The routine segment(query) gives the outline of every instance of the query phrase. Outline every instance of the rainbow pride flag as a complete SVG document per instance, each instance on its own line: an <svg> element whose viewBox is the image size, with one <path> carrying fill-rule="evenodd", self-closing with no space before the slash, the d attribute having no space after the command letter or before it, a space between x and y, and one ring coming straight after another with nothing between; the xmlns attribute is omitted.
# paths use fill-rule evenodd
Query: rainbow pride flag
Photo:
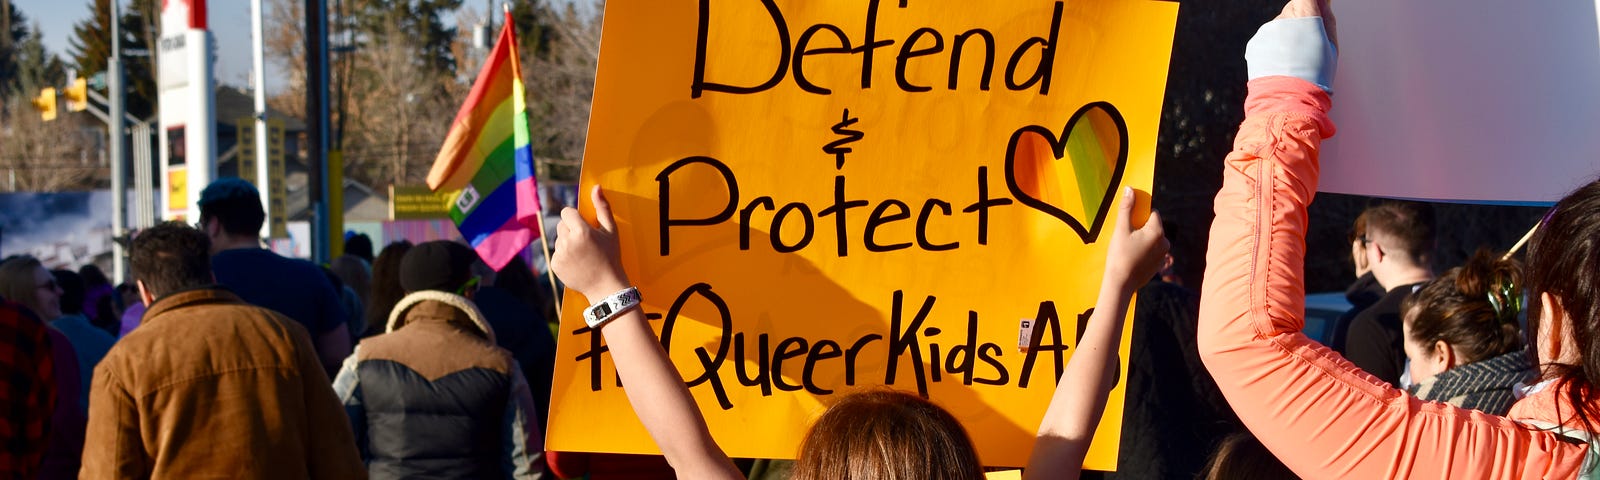
<svg viewBox="0 0 1600 480"><path fill-rule="evenodd" d="M542 234L539 227L540 206L526 111L525 88L522 82L513 23L508 11L505 18L505 26L452 125L448 135L427 177L427 185L434 191L459 191L452 205L450 214L460 232L488 265L499 270Z"/></svg>

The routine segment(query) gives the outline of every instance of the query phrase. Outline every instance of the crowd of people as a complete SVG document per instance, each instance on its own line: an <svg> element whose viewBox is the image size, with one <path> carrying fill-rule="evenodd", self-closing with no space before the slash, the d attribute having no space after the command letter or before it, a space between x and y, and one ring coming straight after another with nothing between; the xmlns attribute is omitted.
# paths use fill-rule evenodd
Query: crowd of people
<svg viewBox="0 0 1600 480"><path fill-rule="evenodd" d="M350 236L343 255L324 267L262 249L260 195L250 183L225 177L203 190L196 225L170 222L145 230L130 242L131 284L115 286L95 267L51 271L31 257L0 261L0 412L0 476L11 478L612 478L979 479L986 469L964 427L935 400L890 389L866 389L836 397L808 430L792 462L735 461L717 444L686 385L646 320L619 254L618 224L599 185L591 191L595 220L565 209L549 268L593 306L584 319L603 335L634 412L663 452L659 457L544 452L554 354L550 289L520 260L496 271L458 242L391 243L374 255L370 238ZM1434 215L1425 204L1387 200L1364 211L1350 232L1351 258L1358 274L1347 294L1354 308L1338 320L1324 345L1303 334L1306 210L1316 190L1321 142L1335 133L1329 117L1337 38L1327 0L1293 0L1250 41L1247 110L1217 196L1203 291L1194 295L1173 276L1159 212L1134 224L1135 191L1120 192L1097 302L1040 423L1025 478L1079 478L1089 444L1119 375L1117 351L1130 301L1140 296L1122 447L1122 475L1131 478L1600 478L1600 281L1600 180L1569 193L1542 221L1522 262L1513 253L1480 251L1462 265L1434 274Z"/></svg>
<svg viewBox="0 0 1600 480"><path fill-rule="evenodd" d="M350 234L344 254L324 268L263 249L257 233L265 220L258 191L248 182L226 177L207 186L197 203L202 217L194 226L172 221L137 233L128 249L134 282L116 287L97 268L49 271L37 259L18 255L0 263L0 332L8 332L3 356L5 417L0 420L0 478L211 478L237 474L250 478L551 478L540 431L546 416L554 354L550 297L526 263L515 261L498 271L488 268L471 249L455 242L393 243L373 258L370 238Z"/></svg>

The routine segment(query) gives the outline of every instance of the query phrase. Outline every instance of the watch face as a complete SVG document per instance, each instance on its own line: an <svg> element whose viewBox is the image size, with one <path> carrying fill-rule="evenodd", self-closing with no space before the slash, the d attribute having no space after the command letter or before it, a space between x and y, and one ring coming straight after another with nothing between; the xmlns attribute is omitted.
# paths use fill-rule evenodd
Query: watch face
<svg viewBox="0 0 1600 480"><path fill-rule="evenodd" d="M607 317L612 313L611 306L607 303L601 303L593 306L593 310L594 314L597 318L603 318Z"/></svg>

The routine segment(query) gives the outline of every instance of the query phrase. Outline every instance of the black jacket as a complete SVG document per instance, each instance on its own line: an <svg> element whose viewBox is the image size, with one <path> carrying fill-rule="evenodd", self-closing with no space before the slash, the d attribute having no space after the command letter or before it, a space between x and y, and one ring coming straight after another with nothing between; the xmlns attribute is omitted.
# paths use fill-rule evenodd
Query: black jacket
<svg viewBox="0 0 1600 480"><path fill-rule="evenodd" d="M519 365L531 388L536 407L536 414L540 425L546 424L555 358L555 342L545 317L537 311L518 300L506 291L497 287L483 287L473 296L473 301L495 333L495 343L510 352Z"/></svg>
<svg viewBox="0 0 1600 480"><path fill-rule="evenodd" d="M398 303L389 317L388 333L364 340L347 360L334 383L355 429L358 447L373 479L397 478L541 478L544 471L542 438L530 389L511 353L494 344L494 333L470 299L434 290L409 294Z"/></svg>
<svg viewBox="0 0 1600 480"><path fill-rule="evenodd" d="M1390 290L1377 302L1357 315L1351 323L1346 338L1344 356L1362 370L1398 388L1405 369L1405 354L1403 348L1402 316L1401 305L1422 283L1416 283L1399 286Z"/></svg>

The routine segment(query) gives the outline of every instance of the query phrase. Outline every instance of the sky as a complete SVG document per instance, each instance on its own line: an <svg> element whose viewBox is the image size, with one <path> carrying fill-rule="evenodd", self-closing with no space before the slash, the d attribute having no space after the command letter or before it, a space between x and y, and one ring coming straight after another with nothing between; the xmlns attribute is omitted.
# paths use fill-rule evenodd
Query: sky
<svg viewBox="0 0 1600 480"><path fill-rule="evenodd" d="M253 60L251 52L251 16L249 0L209 0L207 4L209 26L217 46L218 57L215 72L216 80L222 84L244 87L248 85ZM93 0L11 0L13 7L28 16L30 23L38 23L48 50L63 57L70 56L70 42L74 25L90 17ZM282 76L272 74L273 65L269 60L267 66L269 74L267 80L268 92L277 92L285 81ZM482 10L484 3L480 0L468 0L462 3L464 9ZM272 10L270 1L264 1L269 22ZM128 0L123 0L124 9Z"/></svg>
<svg viewBox="0 0 1600 480"><path fill-rule="evenodd" d="M217 44L216 78L221 83L232 85L247 85L252 60L250 53L251 41L250 1L238 0L212 0L207 3L210 29ZM89 18L93 4L93 0L12 0L13 8L19 10L29 17L30 24L36 22L41 30L47 49L64 58L70 56L70 41L74 25ZM273 78L268 78L269 90L275 90Z"/></svg>

